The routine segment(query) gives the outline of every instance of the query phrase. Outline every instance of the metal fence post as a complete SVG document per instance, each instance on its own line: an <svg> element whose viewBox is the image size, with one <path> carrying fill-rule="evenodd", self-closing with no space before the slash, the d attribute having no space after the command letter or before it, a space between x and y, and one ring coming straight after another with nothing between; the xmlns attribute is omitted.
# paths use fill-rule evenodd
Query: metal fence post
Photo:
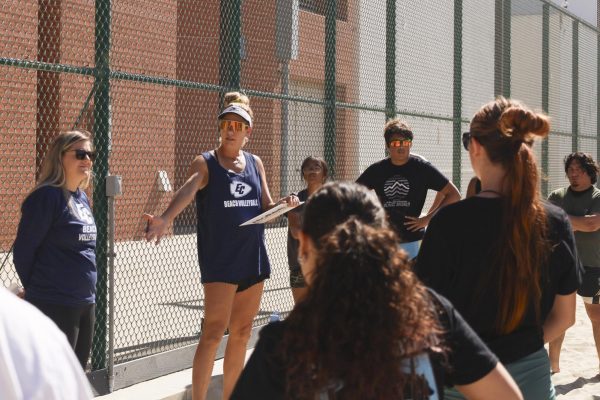
<svg viewBox="0 0 600 400"><path fill-rule="evenodd" d="M572 107L571 111L572 121L572 151L575 152L578 150L579 132L578 122L579 90L579 23L577 20L573 20L572 35Z"/></svg>
<svg viewBox="0 0 600 400"><path fill-rule="evenodd" d="M94 95L94 143L97 153L97 159L93 166L94 178L94 189L93 196L94 214L97 226L96 257L98 276L96 304L96 319L94 340L92 354L92 370L98 370L106 367L107 345L107 242L107 202L105 177L108 176L111 133L110 110L110 67L111 19L111 0L95 0L95 84L97 89Z"/></svg>
<svg viewBox="0 0 600 400"><path fill-rule="evenodd" d="M542 87L541 100L543 112L547 114L549 111L549 52L550 12L548 4L543 4L542 23ZM546 138L541 145L541 161L543 178L541 181L542 196L543 195L545 199L548 195L548 181L547 177L549 176L549 138Z"/></svg>
<svg viewBox="0 0 600 400"><path fill-rule="evenodd" d="M495 43L494 64L495 68L494 77L494 90L496 95L502 95L506 97L510 97L510 91L511 45L511 0L497 0L495 4Z"/></svg>
<svg viewBox="0 0 600 400"><path fill-rule="evenodd" d="M324 116L324 152L325 160L328 165L331 178L335 177L335 144L336 120L336 35L337 0L326 0L325 21L325 83L324 94L326 102Z"/></svg>
<svg viewBox="0 0 600 400"><path fill-rule="evenodd" d="M461 156L462 152L461 148L462 114L462 36L463 14L463 7L462 0L454 0L454 46L453 69L453 182L460 190L461 186L461 175L462 165Z"/></svg>
<svg viewBox="0 0 600 400"><path fill-rule="evenodd" d="M387 0L386 5L386 120L393 119L396 115L396 106L395 102L396 90L396 82L395 78L396 72L396 0Z"/></svg>
<svg viewBox="0 0 600 400"><path fill-rule="evenodd" d="M220 81L221 86L228 89L239 89L241 82L241 31L242 27L241 8L242 0L229 0L227 1L220 1L220 30L219 53Z"/></svg>

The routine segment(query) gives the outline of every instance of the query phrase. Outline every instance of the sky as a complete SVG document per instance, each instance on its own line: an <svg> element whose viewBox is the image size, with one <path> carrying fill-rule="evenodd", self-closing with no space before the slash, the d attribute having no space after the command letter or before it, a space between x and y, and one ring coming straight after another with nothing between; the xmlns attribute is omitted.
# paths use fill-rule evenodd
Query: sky
<svg viewBox="0 0 600 400"><path fill-rule="evenodd" d="M573 14L583 19L593 25L597 27L597 19L596 14L597 0L568 0L567 3L568 3L567 10ZM555 3L562 6L566 2L563 0L551 0Z"/></svg>

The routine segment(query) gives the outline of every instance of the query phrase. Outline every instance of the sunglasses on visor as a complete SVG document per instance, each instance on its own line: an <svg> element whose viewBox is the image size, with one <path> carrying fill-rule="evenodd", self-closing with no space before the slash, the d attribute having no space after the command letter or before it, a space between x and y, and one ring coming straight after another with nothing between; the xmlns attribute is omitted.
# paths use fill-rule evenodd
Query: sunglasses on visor
<svg viewBox="0 0 600 400"><path fill-rule="evenodd" d="M394 148L404 147L408 147L411 145L412 141L413 140L407 139L397 139L395 140L391 140L388 144L389 147Z"/></svg>
<svg viewBox="0 0 600 400"><path fill-rule="evenodd" d="M87 157L92 161L94 161L96 157L96 153L92 151L87 151L83 149L76 149L72 150L68 150L75 152L75 158L78 160L83 160Z"/></svg>
<svg viewBox="0 0 600 400"><path fill-rule="evenodd" d="M249 125L243 122L226 120L220 120L219 125L221 130L226 130L230 129L230 127L235 131L242 131L246 132L248 130L249 126Z"/></svg>

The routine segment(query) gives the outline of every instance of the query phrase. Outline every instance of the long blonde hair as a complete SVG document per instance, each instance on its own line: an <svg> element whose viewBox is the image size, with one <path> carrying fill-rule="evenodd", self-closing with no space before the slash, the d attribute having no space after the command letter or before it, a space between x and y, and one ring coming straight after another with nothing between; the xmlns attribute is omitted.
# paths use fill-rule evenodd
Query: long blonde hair
<svg viewBox="0 0 600 400"><path fill-rule="evenodd" d="M43 186L63 187L66 182L65 172L62 163L62 156L67 151L75 144L82 141L88 142L92 145L92 136L90 132L83 130L72 130L74 131L61 132L53 141L43 161L37 183L33 190ZM85 179L80 183L79 188L85 189L90 185L91 176Z"/></svg>

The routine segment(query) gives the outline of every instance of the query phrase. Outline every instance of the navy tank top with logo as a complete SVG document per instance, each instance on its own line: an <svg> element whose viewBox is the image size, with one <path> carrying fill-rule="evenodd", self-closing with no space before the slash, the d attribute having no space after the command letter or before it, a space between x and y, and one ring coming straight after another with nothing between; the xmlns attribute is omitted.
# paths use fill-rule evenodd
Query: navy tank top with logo
<svg viewBox="0 0 600 400"><path fill-rule="evenodd" d="M254 156L247 152L243 152L246 162L244 170L239 174L222 168L212 151L201 154L207 163L209 176L208 185L196 193L198 255L201 273L201 282L206 283L215 282L238 283L247 279L270 274L270 265L266 250L263 224L255 224L239 227L240 224L262 213L262 191L261 180Z"/></svg>

